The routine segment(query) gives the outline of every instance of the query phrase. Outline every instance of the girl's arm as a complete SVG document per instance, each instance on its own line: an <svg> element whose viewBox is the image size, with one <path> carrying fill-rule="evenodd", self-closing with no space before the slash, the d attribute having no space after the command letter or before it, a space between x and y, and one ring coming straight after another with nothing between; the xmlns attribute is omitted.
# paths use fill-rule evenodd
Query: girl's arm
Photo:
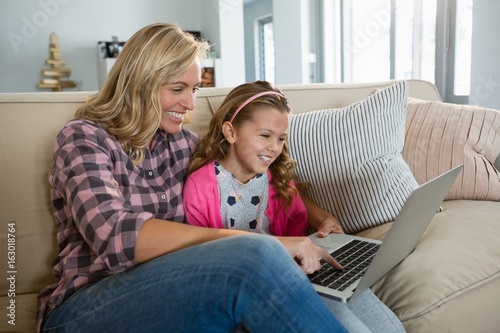
<svg viewBox="0 0 500 333"><path fill-rule="evenodd" d="M309 221L310 226L314 228L318 233L318 237L326 237L330 233L344 233L344 232L339 222L335 217L312 201L305 193L301 192L300 194L308 213Z"/></svg>

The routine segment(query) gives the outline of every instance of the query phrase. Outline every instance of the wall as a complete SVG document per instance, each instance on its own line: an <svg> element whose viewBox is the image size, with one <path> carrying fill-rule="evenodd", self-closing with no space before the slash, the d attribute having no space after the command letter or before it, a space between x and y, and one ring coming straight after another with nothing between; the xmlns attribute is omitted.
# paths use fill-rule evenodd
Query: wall
<svg viewBox="0 0 500 333"><path fill-rule="evenodd" d="M273 9L273 5L272 0L261 0L259 1L255 1L245 6L244 11L245 12L244 19L244 31L245 55L246 63L245 67L246 79L249 81L253 81L257 80L258 74L258 67L259 63L258 54L258 44L257 42L258 38L257 21L262 18L272 15Z"/></svg>
<svg viewBox="0 0 500 333"><path fill-rule="evenodd" d="M125 40L141 27L156 21L165 21L179 24L187 30L202 31L205 37L215 44L214 48L222 58L230 58L236 65L226 66L226 71L231 70L236 83L244 80L255 81L256 50L254 24L257 18L273 12L273 2L284 8L298 7L303 0L260 0L251 2L244 7L244 34L227 36L219 31L229 23L220 21L219 14L228 12L228 5L239 7L240 0L96 0L18 0L12 1L0 0L0 92L39 91L36 86L40 77L40 69L46 67L45 60L48 56L49 35L53 32L58 34L63 58L72 70L71 79L81 82L80 90L94 90L98 89L97 74L97 41L110 40L112 35L118 36L120 40ZM500 109L500 45L494 37L500 35L500 21L496 17L500 10L500 3L496 0L474 0L471 95L469 103ZM288 25L287 20L295 15L281 9L275 17L277 45L281 46L276 55L277 70L284 68L277 76L278 83L296 83L302 81L303 73L294 69L304 66L300 55L302 42L298 43L302 29L298 23L301 19L299 15ZM221 54L221 36L235 42L224 51L230 55ZM236 23L233 16L228 22ZM240 27L231 30L240 32ZM239 69L242 62L244 68Z"/></svg>
<svg viewBox="0 0 500 333"><path fill-rule="evenodd" d="M309 21L308 0L273 0L275 45L275 75L277 84L294 83L310 83L310 78L309 65L307 61L308 57L309 39Z"/></svg>
<svg viewBox="0 0 500 333"><path fill-rule="evenodd" d="M215 42L215 50L221 59L221 68L215 72L215 76L221 80L223 86L233 87L245 82L245 62L244 39L244 25L243 0L213 0L209 1L203 1L202 8L203 14L215 8L217 14L208 22L204 26L204 31L209 31L211 35L218 38Z"/></svg>
<svg viewBox="0 0 500 333"><path fill-rule="evenodd" d="M259 0L245 6L245 31L246 67L246 77L248 81L252 81L258 78L256 66L258 65L258 45L255 43L258 38L256 21L261 18L272 14L273 18L275 53L275 84L306 83L310 82L310 78L309 65L307 61L308 57L308 38L309 34L308 11L308 0Z"/></svg>
<svg viewBox="0 0 500 333"><path fill-rule="evenodd" d="M71 79L81 83L80 90L98 90L97 69L97 42L104 40L110 41L113 34L124 41L140 28L151 23L162 21L178 24L186 30L202 31L203 36L211 41L218 41L219 37L211 34L210 25L219 14L221 1L211 0L108 0L104 1L96 0L23 0L9 1L1 0L0 5L0 88L0 92L17 92L40 91L36 86L41 77L40 69L48 67L45 62L48 56L49 35L55 32L58 36L63 58L66 62L66 66L72 69ZM231 69L237 74L244 78L244 69L242 65L240 69ZM219 49L221 45L215 44L215 50ZM243 49L240 57L244 60Z"/></svg>
<svg viewBox="0 0 500 333"><path fill-rule="evenodd" d="M500 34L500 21L497 16L500 12L500 2L497 0L474 0L473 25L472 52L471 83L471 90L469 98L469 104L478 105L491 108L500 109L500 43L498 37Z"/></svg>

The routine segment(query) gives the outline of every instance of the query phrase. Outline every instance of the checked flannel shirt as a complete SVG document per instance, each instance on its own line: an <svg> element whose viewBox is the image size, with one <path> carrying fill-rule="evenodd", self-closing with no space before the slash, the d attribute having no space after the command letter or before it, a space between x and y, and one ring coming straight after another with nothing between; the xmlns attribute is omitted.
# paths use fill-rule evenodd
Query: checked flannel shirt
<svg viewBox="0 0 500 333"><path fill-rule="evenodd" d="M60 132L54 145L54 157L53 166L49 176L51 187L52 207L57 229L58 255L53 264L52 271L58 282L43 289L38 295L37 332L41 329L42 322L50 312L78 290L105 277L128 269L136 265L134 258L134 246L138 231L146 220L153 218L184 222L184 211L182 203L182 192L188 166L198 138L195 133L185 130L175 134L167 134L159 130L155 133L151 146L152 150L147 149L144 161L139 165L134 165L117 140L95 122L80 119L70 121Z"/></svg>

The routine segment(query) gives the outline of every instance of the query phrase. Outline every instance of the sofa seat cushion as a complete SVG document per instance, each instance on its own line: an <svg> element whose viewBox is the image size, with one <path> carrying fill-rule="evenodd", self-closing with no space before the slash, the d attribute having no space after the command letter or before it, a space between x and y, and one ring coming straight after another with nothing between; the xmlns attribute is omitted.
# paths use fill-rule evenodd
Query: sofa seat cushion
<svg viewBox="0 0 500 333"><path fill-rule="evenodd" d="M418 326L425 322L439 320L440 314L446 306L459 298L466 298L469 293L481 292L481 301L473 303L457 301L459 309L455 309L454 313L466 313L465 318L454 318L454 320L470 321L471 316L479 317L489 313L491 317L491 307L500 308L500 299L492 281L500 276L500 205L496 202L465 200L453 200L443 202L443 212L437 213L413 253L375 284L372 289L399 317L408 329L414 325ZM390 226L385 225L360 233L363 236L381 239ZM489 318L487 323L495 323L500 326L500 315L495 318ZM487 287L490 281L493 288Z"/></svg>
<svg viewBox="0 0 500 333"><path fill-rule="evenodd" d="M15 298L10 298L6 296L0 297L0 307L7 315L3 315L0 324L0 332L6 333L13 332L34 332L35 330L36 309L37 299L37 292L32 294L16 294ZM8 308L12 299L15 299L15 310L11 311L15 316L15 321L8 323L12 319L8 316L11 312ZM11 324L15 322L15 325Z"/></svg>

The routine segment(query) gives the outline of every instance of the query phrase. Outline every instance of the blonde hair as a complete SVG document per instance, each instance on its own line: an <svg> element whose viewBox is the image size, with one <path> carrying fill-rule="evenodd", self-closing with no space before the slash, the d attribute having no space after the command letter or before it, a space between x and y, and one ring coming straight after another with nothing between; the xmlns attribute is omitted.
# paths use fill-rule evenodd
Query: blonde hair
<svg viewBox="0 0 500 333"><path fill-rule="evenodd" d="M226 140L222 131L223 124L231 119L236 110L249 98L260 92L269 91L274 91L281 94L280 90L274 87L268 81L258 81L251 83L246 83L236 87L228 94L219 108L211 119L207 133L199 142L197 151L194 155L189 168L189 173L193 172L210 162L214 160L223 161L230 147L230 143ZM287 207L291 204L293 197L297 195L297 191L290 183L295 176L296 162L288 155L288 143L285 141L283 149L281 153L274 162L270 165L269 169L272 175L272 183L275 187L277 192L276 197ZM263 108L272 108L288 114L291 114L291 109L286 98L282 95L268 94L259 97L244 106L231 122L236 129L246 122L252 119L254 115L254 111Z"/></svg>
<svg viewBox="0 0 500 333"><path fill-rule="evenodd" d="M145 27L134 34L125 44L117 58L102 89L90 98L85 105L77 110L75 117L91 120L99 123L120 142L123 149L130 157L134 163L139 163L143 160L147 144L159 127L161 119L161 106L160 92L161 86L174 80L180 76L192 65L196 58L204 58L209 48L208 42L197 40L190 34L181 30L178 26L166 23L156 23Z"/></svg>

